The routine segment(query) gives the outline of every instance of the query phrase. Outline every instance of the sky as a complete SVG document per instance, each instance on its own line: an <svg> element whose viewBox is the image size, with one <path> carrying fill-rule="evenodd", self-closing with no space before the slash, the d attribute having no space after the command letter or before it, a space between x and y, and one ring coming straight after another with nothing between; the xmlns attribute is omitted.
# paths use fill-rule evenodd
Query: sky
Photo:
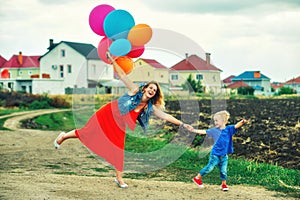
<svg viewBox="0 0 300 200"><path fill-rule="evenodd" d="M231 75L238 75L246 71L258 71L270 78L272 82L284 82L300 75L300 0L294 0L175 0L98 0L25 0L0 0L0 55L8 60L12 55L16 55L20 50L25 56L46 54L50 39L54 39L54 42L67 41L93 44L96 48L102 38L91 30L88 20L91 10L98 5L109 4L115 8L128 11L134 18L136 24L143 23L149 25L158 36L161 43L173 43L164 49L158 45L156 49L147 48L141 58L149 58L154 59L169 68L181 60L185 51L190 54L199 54L200 58L204 52L211 53L211 63L222 70L220 78L224 79Z"/></svg>

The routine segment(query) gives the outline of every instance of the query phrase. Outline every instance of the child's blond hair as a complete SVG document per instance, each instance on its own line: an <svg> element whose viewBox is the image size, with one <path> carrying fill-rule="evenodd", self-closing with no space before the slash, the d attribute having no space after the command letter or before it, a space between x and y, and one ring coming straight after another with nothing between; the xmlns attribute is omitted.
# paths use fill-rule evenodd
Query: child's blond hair
<svg viewBox="0 0 300 200"><path fill-rule="evenodd" d="M228 111L224 110L222 111L220 111L214 114L213 117L215 116L219 116L223 118L226 125L227 121L228 122L230 115Z"/></svg>

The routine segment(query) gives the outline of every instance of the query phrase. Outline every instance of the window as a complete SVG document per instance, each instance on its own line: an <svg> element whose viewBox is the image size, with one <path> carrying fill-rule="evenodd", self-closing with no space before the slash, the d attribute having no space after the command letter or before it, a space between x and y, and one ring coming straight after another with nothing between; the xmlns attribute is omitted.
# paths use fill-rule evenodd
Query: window
<svg viewBox="0 0 300 200"><path fill-rule="evenodd" d="M8 88L13 89L13 84L14 86L13 82L8 82Z"/></svg>
<svg viewBox="0 0 300 200"><path fill-rule="evenodd" d="M171 76L171 80L178 80L178 75L176 74L172 74Z"/></svg>
<svg viewBox="0 0 300 200"><path fill-rule="evenodd" d="M92 64L92 71L95 75L96 71L96 65L94 64ZM106 71L107 73L107 69L106 67Z"/></svg>
<svg viewBox="0 0 300 200"><path fill-rule="evenodd" d="M63 78L64 76L64 66L62 65L60 65L60 77Z"/></svg>
<svg viewBox="0 0 300 200"><path fill-rule="evenodd" d="M203 80L203 75L201 74L196 74L196 80Z"/></svg>
<svg viewBox="0 0 300 200"><path fill-rule="evenodd" d="M69 63L69 65L67 65L68 73L72 73L72 67Z"/></svg>
<svg viewBox="0 0 300 200"><path fill-rule="evenodd" d="M66 53L64 49L61 49L61 57L65 57L66 55Z"/></svg>
<svg viewBox="0 0 300 200"><path fill-rule="evenodd" d="M28 71L28 75L32 75L32 71Z"/></svg>
<svg viewBox="0 0 300 200"><path fill-rule="evenodd" d="M26 92L26 86L21 86L21 90L22 92Z"/></svg>
<svg viewBox="0 0 300 200"><path fill-rule="evenodd" d="M19 70L18 75L22 75L23 73L24 72L20 71Z"/></svg>
<svg viewBox="0 0 300 200"><path fill-rule="evenodd" d="M216 82L216 77L217 76L213 75L213 81Z"/></svg>

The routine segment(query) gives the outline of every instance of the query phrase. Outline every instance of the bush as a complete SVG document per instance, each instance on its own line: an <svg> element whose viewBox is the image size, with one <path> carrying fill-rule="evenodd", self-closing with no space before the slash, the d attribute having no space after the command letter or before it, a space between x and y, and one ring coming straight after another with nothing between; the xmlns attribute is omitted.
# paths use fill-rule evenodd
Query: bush
<svg viewBox="0 0 300 200"><path fill-rule="evenodd" d="M278 93L279 95L288 94L296 94L296 92L293 88L287 87L281 87Z"/></svg>
<svg viewBox="0 0 300 200"><path fill-rule="evenodd" d="M52 107L59 108L66 108L70 107L70 105L65 99L56 97L52 98L51 98L46 95L35 95L26 93L14 92L6 92L0 91L0 96L1 102L0 100L0 105L7 108L17 107L22 108L43 109Z"/></svg>
<svg viewBox="0 0 300 200"><path fill-rule="evenodd" d="M51 107L47 101L42 101L34 100L31 104L30 102L29 108L32 109L46 109L51 108Z"/></svg>
<svg viewBox="0 0 300 200"><path fill-rule="evenodd" d="M245 95L253 95L254 93L254 89L251 87L239 87L238 90L238 94Z"/></svg>

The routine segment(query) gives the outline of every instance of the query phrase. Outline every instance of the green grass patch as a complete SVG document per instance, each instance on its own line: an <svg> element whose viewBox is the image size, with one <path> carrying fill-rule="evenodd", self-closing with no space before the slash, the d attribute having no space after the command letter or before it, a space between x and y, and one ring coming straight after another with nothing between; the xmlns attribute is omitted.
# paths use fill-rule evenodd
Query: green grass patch
<svg viewBox="0 0 300 200"><path fill-rule="evenodd" d="M73 117L73 113L70 111L66 111L68 112L62 112L47 114L39 116L38 117L34 119L34 123L36 124L35 129L43 129L47 128L49 130L71 130L75 128ZM24 120L23 119L22 124L26 124L28 120Z"/></svg>
<svg viewBox="0 0 300 200"><path fill-rule="evenodd" d="M9 117L8 118L4 118L0 119L0 130L11 130L9 129L8 129L4 127L3 127L5 122Z"/></svg>
<svg viewBox="0 0 300 200"><path fill-rule="evenodd" d="M17 112L28 111L26 109L12 108L11 109L5 108L0 107L0 116L7 115Z"/></svg>
<svg viewBox="0 0 300 200"><path fill-rule="evenodd" d="M91 169L97 172L109 172L109 170L104 168L88 168Z"/></svg>
<svg viewBox="0 0 300 200"><path fill-rule="evenodd" d="M54 174L65 175L78 175L74 172L70 172L64 171L66 172L54 172Z"/></svg>
<svg viewBox="0 0 300 200"><path fill-rule="evenodd" d="M45 164L47 165L42 165L48 168L55 169L59 169L63 168L59 165L51 164Z"/></svg>

